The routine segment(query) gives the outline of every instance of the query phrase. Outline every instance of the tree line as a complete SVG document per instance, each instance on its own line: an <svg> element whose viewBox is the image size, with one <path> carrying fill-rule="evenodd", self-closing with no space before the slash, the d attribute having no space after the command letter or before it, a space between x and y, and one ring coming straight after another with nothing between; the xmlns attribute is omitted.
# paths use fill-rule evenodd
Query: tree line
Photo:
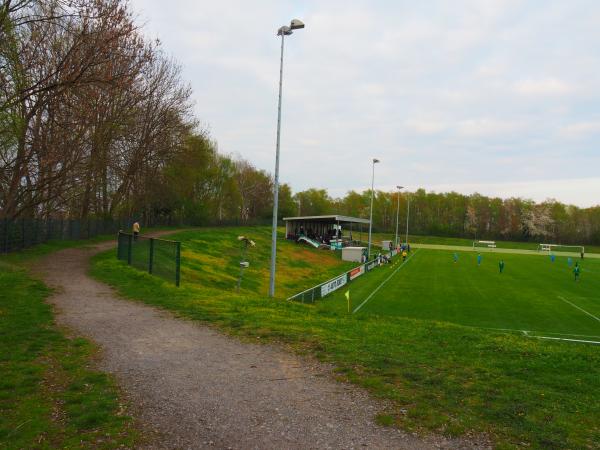
<svg viewBox="0 0 600 450"><path fill-rule="evenodd" d="M200 127L192 112L191 89L181 76L179 65L161 50L160 42L147 40L137 25L126 0L0 0L0 219L37 218L113 219L130 218L152 222L163 220L193 224L244 223L267 222L271 217L273 181L271 174L252 165L249 161L220 153L216 142ZM410 227L413 233L468 237L588 243L600 243L600 207L583 209L551 201L536 204L530 200L490 198L475 194L470 196L453 193L437 194L421 191L400 194L400 222L405 223L408 196L411 204ZM331 198L324 189L311 189L293 194L289 184L280 186L279 211L281 216L337 213L368 218L371 191L349 192L342 198ZM396 193L376 191L374 209L374 228L383 231L394 230L398 197Z"/></svg>
<svg viewBox="0 0 600 450"><path fill-rule="evenodd" d="M484 196L479 194L466 195L454 192L446 193L427 192L421 188L414 192L401 192L374 191L373 227L379 231L394 232L398 216L400 234L404 232L408 215L410 233L415 234L482 239L552 242L566 244L600 244L600 206L584 208L564 204L552 199L537 203L531 200L516 198L504 199ZM351 191L341 198L331 198L325 189L310 189L295 194L293 198L297 203L297 215L315 215L335 213L359 217L369 217L371 190L360 192Z"/></svg>
<svg viewBox="0 0 600 450"><path fill-rule="evenodd" d="M270 209L269 196L273 184L270 175L246 161L219 154L215 142L201 129L192 113L191 88L181 77L179 65L161 51L159 42L148 41L136 25L126 0L0 0L0 218L41 217L96 218L135 217L147 219L169 217L195 222L236 220L243 221L267 216ZM289 186L284 186L282 196L290 193Z"/></svg>

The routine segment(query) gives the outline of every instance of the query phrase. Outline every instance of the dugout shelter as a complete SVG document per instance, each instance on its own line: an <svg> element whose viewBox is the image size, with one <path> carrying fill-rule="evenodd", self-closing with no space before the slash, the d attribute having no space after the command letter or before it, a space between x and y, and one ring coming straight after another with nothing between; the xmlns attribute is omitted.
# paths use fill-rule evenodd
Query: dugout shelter
<svg viewBox="0 0 600 450"><path fill-rule="evenodd" d="M337 248L354 244L362 241L363 227L367 229L370 222L368 219L358 218L340 215L324 215L322 216L308 216L288 217L282 218L286 224L286 238L294 241L305 240L310 244L326 245Z"/></svg>

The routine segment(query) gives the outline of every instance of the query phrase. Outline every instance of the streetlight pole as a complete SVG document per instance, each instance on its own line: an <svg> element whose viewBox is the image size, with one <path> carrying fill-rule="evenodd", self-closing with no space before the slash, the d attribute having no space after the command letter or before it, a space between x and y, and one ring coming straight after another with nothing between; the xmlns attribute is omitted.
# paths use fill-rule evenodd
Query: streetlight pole
<svg viewBox="0 0 600 450"><path fill-rule="evenodd" d="M372 231L373 213L374 191L374 172L375 164L381 162L377 159L373 157L372 164L372 181L371 192L370 213L369 228L368 245L368 249L367 260L369 260L371 253Z"/></svg>
<svg viewBox="0 0 600 450"><path fill-rule="evenodd" d="M410 205L410 194L407 194L407 211L406 230L406 240L405 242L408 247L408 241L409 223Z"/></svg>
<svg viewBox="0 0 600 450"><path fill-rule="evenodd" d="M395 243L395 247L397 248L399 243L398 240L399 219L399 215L400 197L400 190L403 189L403 186L396 186L398 190L397 197L397 213L396 222Z"/></svg>
<svg viewBox="0 0 600 450"><path fill-rule="evenodd" d="M304 28L304 23L296 19L291 21L290 26L283 26L278 29L277 36L281 36L280 69L279 86L278 109L276 148L276 157L274 179L274 189L273 212L272 232L271 255L270 273L269 296L274 298L275 292L275 279L276 257L277 231L278 207L279 175L280 141L281 119L282 89L283 62L284 46L284 37L292 34L294 29L299 29Z"/></svg>

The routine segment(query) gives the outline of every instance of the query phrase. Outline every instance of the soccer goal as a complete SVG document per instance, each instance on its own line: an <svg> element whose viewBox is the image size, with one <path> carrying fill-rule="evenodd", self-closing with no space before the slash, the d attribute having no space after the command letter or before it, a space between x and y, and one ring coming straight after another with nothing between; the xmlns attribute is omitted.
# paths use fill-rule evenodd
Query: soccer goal
<svg viewBox="0 0 600 450"><path fill-rule="evenodd" d="M496 242L494 241L480 240L478 241L473 241L473 249L478 248L496 248Z"/></svg>
<svg viewBox="0 0 600 450"><path fill-rule="evenodd" d="M585 250L584 246L574 245L549 244L539 244L538 251L547 252L575 252L581 255L585 254Z"/></svg>

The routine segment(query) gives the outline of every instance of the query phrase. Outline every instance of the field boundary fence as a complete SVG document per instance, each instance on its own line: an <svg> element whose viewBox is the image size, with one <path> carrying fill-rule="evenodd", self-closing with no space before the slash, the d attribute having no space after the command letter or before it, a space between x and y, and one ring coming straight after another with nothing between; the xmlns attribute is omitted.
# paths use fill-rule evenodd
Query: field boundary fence
<svg viewBox="0 0 600 450"><path fill-rule="evenodd" d="M139 236L119 231L118 235L117 258L136 268L147 272L152 275L157 276L173 283L178 287L180 283L181 249L181 242L163 239Z"/></svg>
<svg viewBox="0 0 600 450"><path fill-rule="evenodd" d="M333 278L287 298L287 301L295 301L303 303L315 303L316 300L323 298L353 281L355 279L371 271L385 263L383 258L375 258L370 261L368 261ZM397 250L395 249L388 253L391 258L397 254Z"/></svg>
<svg viewBox="0 0 600 450"><path fill-rule="evenodd" d="M53 240L78 240L87 239L104 234L112 234L129 225L130 221L92 219L88 220L76 219L33 219L29 218L13 219L0 219L0 255L18 251Z"/></svg>

